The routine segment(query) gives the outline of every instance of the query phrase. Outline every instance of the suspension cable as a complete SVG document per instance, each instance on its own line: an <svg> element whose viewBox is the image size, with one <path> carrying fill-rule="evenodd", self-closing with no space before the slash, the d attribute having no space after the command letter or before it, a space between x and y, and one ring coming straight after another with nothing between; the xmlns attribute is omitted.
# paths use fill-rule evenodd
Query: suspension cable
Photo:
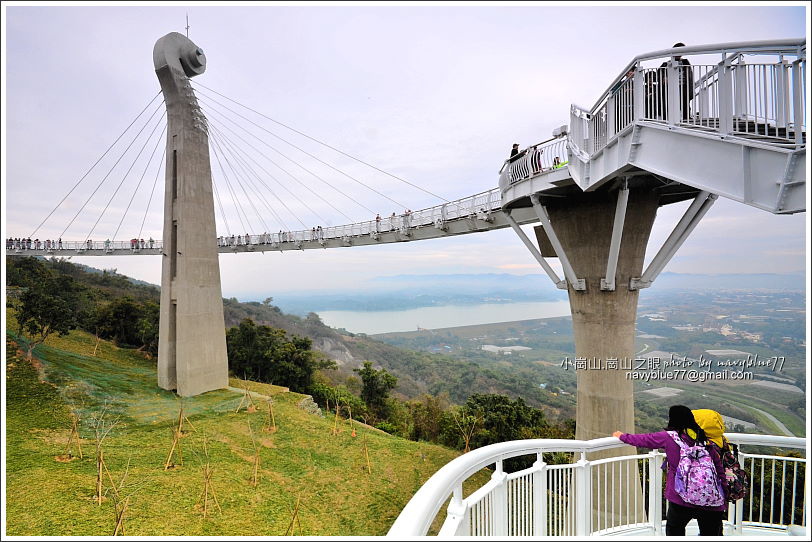
<svg viewBox="0 0 812 542"><path fill-rule="evenodd" d="M343 171L335 167L298 146L286 140L280 136L261 126L214 99L208 96L208 99L221 106L243 119L264 131L270 135L280 140L322 164L370 190L400 207L406 208L407 207L392 198Z"/></svg>
<svg viewBox="0 0 812 542"><path fill-rule="evenodd" d="M93 227L83 241L87 241L90 237L101 219L107 210L123 184L127 178L154 134L162 122L166 112L164 111L158 122L147 137L127 170L113 193L95 223Z"/></svg>
<svg viewBox="0 0 812 542"><path fill-rule="evenodd" d="M239 175L239 172L232 166L234 172L239 184L249 203L253 209L261 224L265 227L265 231L268 231L268 226L254 204L254 198L251 197L240 179L245 180L245 184L248 185L248 179ZM220 146L221 151L229 164L228 160L226 157L226 153L231 151L218 140L217 144ZM250 184L248 188L251 188L256 195L256 190Z"/></svg>
<svg viewBox="0 0 812 542"><path fill-rule="evenodd" d="M165 134L167 125L165 123L164 126L162 135L157 138L156 143L140 177L137 185L131 197L119 223L111 239L115 241L118 233L128 213L130 207L138 191L156 152L158 147L163 139L163 134Z"/></svg>
<svg viewBox="0 0 812 542"><path fill-rule="evenodd" d="M219 137L227 147L235 158L235 160L239 160L243 169L249 169L257 181L268 190L275 199L304 227L306 227L305 223L288 207L283 198L281 198L264 182L259 174L246 162L245 157L253 159L251 156L242 151L230 141L230 139L217 129L213 128L217 131ZM257 189L257 193L268 209L279 219L275 212L265 198L261 191ZM263 166L257 164L260 168ZM262 168L267 174L268 172Z"/></svg>
<svg viewBox="0 0 812 542"><path fill-rule="evenodd" d="M290 126L261 113L232 99L197 81L194 82L203 88L267 119L304 137L322 145L336 152L406 184L423 192L448 203L448 200L406 180L398 176L381 169L343 151L315 138L308 135Z"/></svg>
<svg viewBox="0 0 812 542"><path fill-rule="evenodd" d="M301 181L248 141L230 128L224 125L220 126L227 130L242 142L250 147L275 166L293 179L296 183L305 188L337 212L345 217L348 221L352 222L351 218L345 214L328 200ZM303 201L283 183L280 181L249 154L242 151L248 157L281 187L285 189L292 196L315 215L323 222L329 225L329 222L323 218L306 203ZM225 137L224 133L218 130L221 136Z"/></svg>
<svg viewBox="0 0 812 542"><path fill-rule="evenodd" d="M219 165L229 193L236 209L238 218L244 230L246 229L242 216L240 213L242 210L241 206L238 204L228 176L225 171L217 149L216 140L212 134L210 134L210 140L212 143L211 148Z"/></svg>
<svg viewBox="0 0 812 542"><path fill-rule="evenodd" d="M161 160L159 163L155 178L148 202L141 225L139 229L139 233L138 238L140 239L142 235L143 229L153 196L156 185L161 172L161 168L164 162L166 155L166 148L165 146L162 155Z"/></svg>
<svg viewBox="0 0 812 542"><path fill-rule="evenodd" d="M221 216L225 225L228 236L232 235L231 234L231 229L229 225L224 211L222 202L217 187L217 185L214 181L214 176L212 170L212 185L214 193L215 199L219 207ZM209 128L211 125L209 122L208 124Z"/></svg>
<svg viewBox="0 0 812 542"><path fill-rule="evenodd" d="M34 237L37 232L60 206L81 183L124 135L150 106L161 93L159 90L158 92L127 127L94 163L75 184L35 229L29 236L29 238Z"/></svg>
<svg viewBox="0 0 812 542"><path fill-rule="evenodd" d="M254 210L254 214L259 218L260 223L265 224L263 219L257 210L251 197L243 184L243 178L231 163L225 150L218 139L215 142L219 148L221 154L227 165L231 168L234 178L244 194L246 199ZM246 230L247 234L255 229L248 218L248 214L244 211L243 211L250 231Z"/></svg>
<svg viewBox="0 0 812 542"><path fill-rule="evenodd" d="M331 188L335 191L371 214L376 213L356 199L353 198L314 172L294 160L281 151L238 124L214 108L207 107L207 111L215 113L257 139L261 143L306 172ZM352 222L352 219L343 213L340 213L346 218Z"/></svg>
<svg viewBox="0 0 812 542"><path fill-rule="evenodd" d="M246 167L242 158L238 156L231 145L226 145L226 140L221 132L215 128L213 128L217 133L218 140L222 140L222 145L225 150L231 153L231 154L240 165L243 171L247 171ZM257 195L277 221L283 222L279 215L270 205L265 197L252 183L252 188ZM304 226L304 223L300 220L296 214L292 212L276 194L271 191L274 196L288 211L293 217L296 220ZM259 177L253 169L251 171L256 178L259 179Z"/></svg>
<svg viewBox="0 0 812 542"><path fill-rule="evenodd" d="M121 155L116 161L91 194L74 216L59 236L61 238L70 227L82 211L90 201L118 164L123 158L129 150L163 104L163 101L155 110L145 124L138 132Z"/></svg>

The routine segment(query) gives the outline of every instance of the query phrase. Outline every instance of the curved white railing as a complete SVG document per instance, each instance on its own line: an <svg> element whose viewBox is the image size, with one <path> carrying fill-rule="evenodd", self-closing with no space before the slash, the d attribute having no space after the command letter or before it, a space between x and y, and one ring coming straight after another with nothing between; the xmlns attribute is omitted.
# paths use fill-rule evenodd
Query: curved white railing
<svg viewBox="0 0 812 542"><path fill-rule="evenodd" d="M644 120L723 134L750 136L784 147L800 148L805 146L805 66L806 40L794 39L728 43L666 49L636 56L624 68L590 109L573 105L571 109L570 147L581 160L602 150L637 120ZM693 64L685 65L672 59L676 56L695 59ZM706 55L721 54L719 63L708 64ZM644 66L645 61L665 60L663 66ZM746 61L755 58L756 62Z"/></svg>
<svg viewBox="0 0 812 542"><path fill-rule="evenodd" d="M568 161L568 151L565 137L558 137L532 145L522 150L516 155L505 160L500 170L499 187L503 190L512 184L530 177L547 173L566 166Z"/></svg>
<svg viewBox="0 0 812 542"><path fill-rule="evenodd" d="M439 532L440 536L464 535L483 536L550 536L604 534L641 530L653 534L661 534L664 503L662 496L662 454L658 452L590 460L585 457L587 453L627 446L613 436L587 441L555 439L522 440L495 444L474 450L457 458L437 471L411 499L390 529L388 535L396 537L426 535L443 504L450 499L445 520ZM803 483L806 466L806 458L741 453L740 461L751 476L750 494L730 507L727 528L740 535L743 528L784 528L790 524L805 524ZM806 447L805 438L727 433L730 441L736 444L796 449ZM492 464L494 469L489 481L465 498L462 483ZM506 474L502 466L507 458L535 455L532 467ZM557 452L575 453L575 463L550 464L544 459Z"/></svg>

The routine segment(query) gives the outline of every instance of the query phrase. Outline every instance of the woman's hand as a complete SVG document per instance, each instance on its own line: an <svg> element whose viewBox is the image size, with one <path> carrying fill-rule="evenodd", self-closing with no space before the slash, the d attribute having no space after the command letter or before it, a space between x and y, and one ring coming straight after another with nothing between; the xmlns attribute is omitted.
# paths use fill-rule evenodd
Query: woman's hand
<svg viewBox="0 0 812 542"><path fill-rule="evenodd" d="M618 438L623 434L621 431L614 431L616 432L612 433L612 436Z"/></svg>

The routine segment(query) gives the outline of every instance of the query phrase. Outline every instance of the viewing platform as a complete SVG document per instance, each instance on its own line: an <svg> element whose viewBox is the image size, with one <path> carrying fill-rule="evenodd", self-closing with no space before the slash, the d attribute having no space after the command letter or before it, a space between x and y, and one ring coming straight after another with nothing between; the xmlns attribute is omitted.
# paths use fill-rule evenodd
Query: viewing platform
<svg viewBox="0 0 812 542"><path fill-rule="evenodd" d="M589 461L586 454L627 446L614 436L587 441L556 439L522 440L489 445L464 454L443 467L427 481L408 503L388 532L388 536L398 538L436 534L440 536L606 536L613 535L664 536L667 501L663 498L664 472L662 468L664 454L658 451ZM807 461L803 456L807 439L782 436L728 433L727 440L740 446L739 461L749 476L749 489L745 498L731 505L723 525L725 536L807 535L806 519L809 485L805 477ZM505 468L506 460L522 458L529 467L509 472ZM488 482L476 488L473 478L485 468L491 473ZM696 522L688 524L687 534L697 534ZM636 487L627 480L639 480Z"/></svg>

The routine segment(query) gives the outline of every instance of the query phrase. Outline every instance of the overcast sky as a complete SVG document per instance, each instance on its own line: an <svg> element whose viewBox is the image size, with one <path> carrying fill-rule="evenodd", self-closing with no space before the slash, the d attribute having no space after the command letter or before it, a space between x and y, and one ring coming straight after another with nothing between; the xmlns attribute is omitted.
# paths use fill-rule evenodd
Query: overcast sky
<svg viewBox="0 0 812 542"><path fill-rule="evenodd" d="M4 4L3 237L28 235L159 90L151 56L154 42L169 31L183 32L189 13L189 37L207 53L207 72L194 80L367 162L450 200L496 187L499 168L514 141L525 146L548 138L555 127L568 123L570 103L590 107L635 54L666 48L679 40L689 45L806 36L807 10L799 6L550 6L529 4L482 6L181 6L35 7ZM370 277L408 273L537 273L542 271L511 230L504 230L446 239L375 247L261 254L220 255L224 296L258 300L277 291L361 287ZM807 215L778 216L720 199L665 270L686 273L791 272L805 269ZM341 175L323 176L347 196L339 196L314 180L301 179L333 205L329 206L297 184L289 185L314 211L289 198L290 214L268 198L281 219L264 212L265 225L255 222L251 232L302 228L293 215L309 226L347 223L333 206L356 221L371 220L369 209L385 216L404 209ZM412 211L439 203L438 199L341 157L275 126L281 136L340 167ZM159 284L160 260L156 257L73 258L78 262L117 271ZM58 236L103 176L87 179L36 235L41 238ZM63 238L84 240L122 177L108 179ZM112 235L141 174L137 166L91 237L100 241ZM147 173L118 238L124 240L138 234L155 173ZM687 204L661 208L648 251L652 258ZM161 238L162 175L141 237ZM236 214L229 216L233 233L245 233ZM209 111L201 88L200 103L211 120L218 123L219 116ZM218 213L218 232L226 234Z"/></svg>

